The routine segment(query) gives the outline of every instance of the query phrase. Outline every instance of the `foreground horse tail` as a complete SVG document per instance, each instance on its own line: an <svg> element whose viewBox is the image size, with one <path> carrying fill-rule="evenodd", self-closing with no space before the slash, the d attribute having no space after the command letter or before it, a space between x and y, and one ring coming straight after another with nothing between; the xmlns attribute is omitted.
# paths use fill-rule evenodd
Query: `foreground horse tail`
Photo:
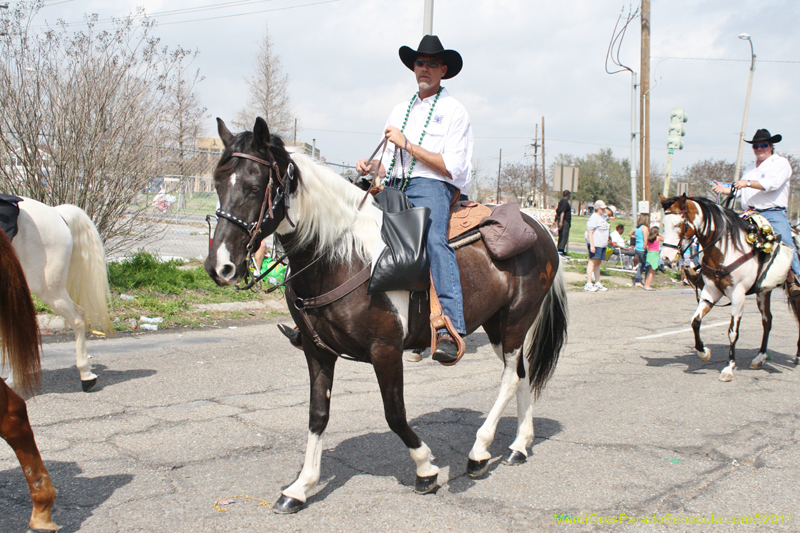
<svg viewBox="0 0 800 533"><path fill-rule="evenodd" d="M39 387L41 375L40 354L40 335L34 306L22 268L10 241L4 231L0 230L0 363L0 367L9 367L16 387L25 394L31 394Z"/></svg>
<svg viewBox="0 0 800 533"><path fill-rule="evenodd" d="M530 386L536 398L540 394L547 382L554 372L560 353L567 339L567 323L568 319L567 302L567 297L564 280L563 268L560 264L554 279L543 301L536 319L529 331L523 347L528 347L528 351L524 354L529 364L530 374Z"/></svg>
<svg viewBox="0 0 800 533"><path fill-rule="evenodd" d="M92 220L83 210L76 206L65 204L55 208L69 228L73 238L73 247L67 281L67 291L73 301L85 311L87 324L100 329L107 334L113 331L107 303L110 298L110 293L107 274L107 268L102 240Z"/></svg>

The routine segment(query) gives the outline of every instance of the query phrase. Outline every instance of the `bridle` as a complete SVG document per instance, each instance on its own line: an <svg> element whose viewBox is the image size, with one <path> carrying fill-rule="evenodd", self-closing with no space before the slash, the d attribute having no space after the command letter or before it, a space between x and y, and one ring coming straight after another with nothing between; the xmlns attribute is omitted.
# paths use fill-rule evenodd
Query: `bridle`
<svg viewBox="0 0 800 533"><path fill-rule="evenodd" d="M662 246L679 250L681 257L691 244L691 238L697 235L696 227L692 223L688 221L688 208L684 207L681 211L665 211L665 215L669 214L680 215L682 220L682 225L679 235L679 240L677 245L664 242ZM719 288L722 279L730 274L743 264L754 257L755 253L755 248L730 264L719 268L715 268L706 263L705 256L701 264L701 269L709 278L713 278ZM711 248L724 236L721 231L717 231L718 235L712 242L704 246L703 253ZM689 241L686 247L681 249L680 244L685 240ZM695 258L702 252L700 251L692 255L691 259ZM694 233L690 236L688 233L690 229Z"/></svg>
<svg viewBox="0 0 800 533"><path fill-rule="evenodd" d="M688 207L680 211L665 211L664 215L677 215L681 216L682 224L679 232L677 245L665 242L661 243L663 247L670 248L678 250L680 258L688 250L691 245L691 240L697 233L695 226L690 222L688 220ZM681 242L688 241L685 247L681 248ZM689 230L693 231L692 235L688 235ZM692 258L696 257L699 253L693 255Z"/></svg>
<svg viewBox="0 0 800 533"><path fill-rule="evenodd" d="M216 215L227 220L245 231L251 237L247 247L248 252L252 253L255 249L255 245L261 232L262 225L274 218L274 209L280 202L284 202L284 215L293 228L294 224L289 217L288 211L289 207L289 187L294 178L294 165L290 158L285 175L281 177L277 163L271 155L269 161L258 157L240 152L233 152L231 156L250 160L268 168L268 179L258 219L252 222L247 222L220 208L216 210Z"/></svg>

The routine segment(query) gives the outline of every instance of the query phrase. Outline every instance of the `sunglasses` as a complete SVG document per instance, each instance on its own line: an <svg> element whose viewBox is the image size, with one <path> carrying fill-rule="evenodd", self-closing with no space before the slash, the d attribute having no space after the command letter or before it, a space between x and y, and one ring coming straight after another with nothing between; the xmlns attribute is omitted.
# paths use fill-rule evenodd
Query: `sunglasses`
<svg viewBox="0 0 800 533"><path fill-rule="evenodd" d="M771 145L768 143L761 143L759 144L753 144L753 149L763 149L768 147Z"/></svg>
<svg viewBox="0 0 800 533"><path fill-rule="evenodd" d="M426 62L429 68L437 68L443 64L440 60L431 60L417 59L413 62L416 66L421 67L425 66Z"/></svg>

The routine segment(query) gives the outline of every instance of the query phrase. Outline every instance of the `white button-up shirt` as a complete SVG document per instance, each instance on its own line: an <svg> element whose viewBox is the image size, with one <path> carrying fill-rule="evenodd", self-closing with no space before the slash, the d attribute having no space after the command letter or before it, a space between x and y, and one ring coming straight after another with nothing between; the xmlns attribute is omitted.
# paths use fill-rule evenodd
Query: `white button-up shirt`
<svg viewBox="0 0 800 533"><path fill-rule="evenodd" d="M749 188L741 188L741 201L743 206L759 209L778 208L786 208L788 204L790 183L792 172L791 166L787 159L776 154L773 154L758 166L753 161L745 170L742 179L760 183L764 190Z"/></svg>
<svg viewBox="0 0 800 533"><path fill-rule="evenodd" d="M444 175L436 172L417 159L413 171L413 177L425 177L450 183L464 192L468 182L471 160L473 152L473 137L470 119L463 105L450 95L445 87L443 88L432 114L421 146L430 152L442 155L445 167L453 178L449 179ZM412 105L404 132L409 144L419 145L421 136L436 95L423 99L416 97ZM395 177L401 176L400 150L389 143L380 161L388 171L393 156L397 153L393 173ZM410 101L404 101L394 107L385 126L394 126L401 130ZM411 164L411 156L403 153L406 176Z"/></svg>

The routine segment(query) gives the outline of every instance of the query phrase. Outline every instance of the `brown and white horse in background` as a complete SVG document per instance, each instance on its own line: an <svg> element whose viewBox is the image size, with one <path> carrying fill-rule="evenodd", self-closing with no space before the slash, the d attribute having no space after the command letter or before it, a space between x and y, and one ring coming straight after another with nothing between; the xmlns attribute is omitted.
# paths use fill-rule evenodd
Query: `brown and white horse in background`
<svg viewBox="0 0 800 533"><path fill-rule="evenodd" d="M731 300L731 319L728 334L730 348L728 365L722 370L719 379L724 382L731 381L735 367L735 348L747 293L757 280L759 262L757 257L745 258L754 248L746 240L748 226L736 212L718 205L707 198L687 196L668 198L662 196L664 236L661 258L671 264L690 244L695 236L703 250L702 283L697 284L700 291L697 307L692 319L696 350L701 360L708 361L712 355L710 349L704 345L700 337L701 320L724 295ZM770 305L771 291L763 291L756 294L757 305L762 317L763 333L759 352L749 365L753 369L761 368L767 357L767 347L772 324ZM789 306L800 320L800 302L789 300ZM800 356L800 340L798 340L798 351L793 360L796 365ZM726 267L731 271L723 275L720 270ZM713 275L716 271L720 276Z"/></svg>

